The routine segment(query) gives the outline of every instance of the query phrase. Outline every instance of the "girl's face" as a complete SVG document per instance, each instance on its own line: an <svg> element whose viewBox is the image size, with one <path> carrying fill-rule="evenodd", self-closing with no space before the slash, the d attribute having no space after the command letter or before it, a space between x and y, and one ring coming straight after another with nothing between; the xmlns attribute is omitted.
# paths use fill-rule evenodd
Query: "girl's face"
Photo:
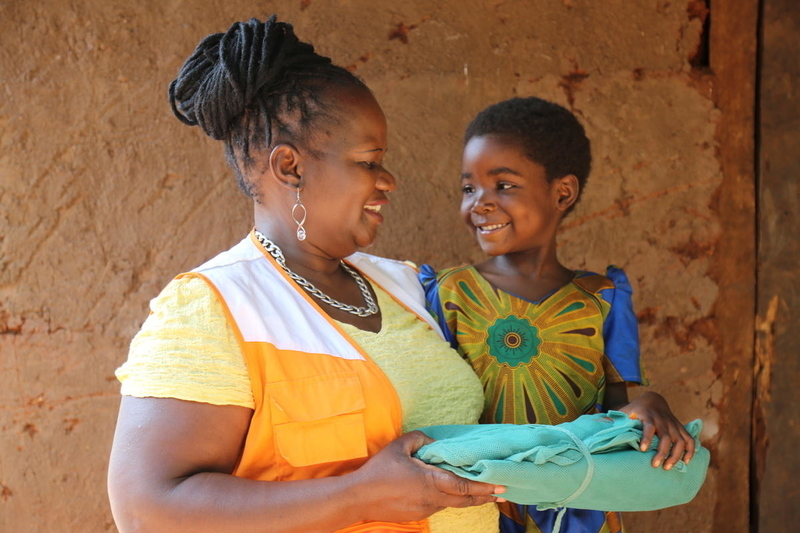
<svg viewBox="0 0 800 533"><path fill-rule="evenodd" d="M366 91L340 91L339 98L343 107L338 114L338 123L329 127L329 131L316 142L314 148L319 155L305 158L302 170L304 185L301 197L308 210L308 217L305 225L310 242L331 257L343 257L372 244L376 237L379 225L384 221L380 209L388 202L387 193L395 189L395 178L382 165L387 149L387 126L385 116L373 96Z"/></svg>
<svg viewBox="0 0 800 533"><path fill-rule="evenodd" d="M558 178L548 183L544 166L536 163L526 156L520 144L511 137L487 135L470 138L463 152L461 181L462 191L461 215L485 253L495 256L546 248L554 245L556 232L564 211L558 199L563 195Z"/></svg>

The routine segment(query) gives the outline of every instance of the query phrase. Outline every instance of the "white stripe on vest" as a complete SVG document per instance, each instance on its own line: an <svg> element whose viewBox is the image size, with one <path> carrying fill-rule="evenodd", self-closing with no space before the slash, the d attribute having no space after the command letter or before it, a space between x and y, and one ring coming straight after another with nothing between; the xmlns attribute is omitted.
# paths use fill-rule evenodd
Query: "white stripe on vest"
<svg viewBox="0 0 800 533"><path fill-rule="evenodd" d="M231 249L219 255L192 271L207 278L217 289L224 299L245 341L270 343L278 349L330 355L347 359L364 359L354 345L334 327L332 323L308 302L295 284L289 282L265 256L263 251L248 236ZM423 290L417 279L415 270L406 263L361 253L357 253L345 259L424 320L441 336L441 330L425 309Z"/></svg>

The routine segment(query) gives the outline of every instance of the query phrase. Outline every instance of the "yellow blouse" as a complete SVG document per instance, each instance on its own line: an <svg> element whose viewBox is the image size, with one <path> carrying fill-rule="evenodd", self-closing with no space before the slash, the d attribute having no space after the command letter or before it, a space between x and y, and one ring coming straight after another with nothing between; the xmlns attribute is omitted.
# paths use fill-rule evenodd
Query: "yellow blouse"
<svg viewBox="0 0 800 533"><path fill-rule="evenodd" d="M122 384L122 394L139 397L164 397L222 405L235 405L254 409L254 401L243 357L232 327L228 324L222 304L204 280L190 277L173 280L151 304L151 313L131 344L128 360L115 373ZM397 391L403 410L404 432L428 425L476 423L483 407L483 392L479 381L471 369L445 341L378 287L374 286L382 316L382 328L376 333L361 330L348 324L339 323L387 375ZM472 533L497 532L499 519L495 504L463 509L449 508L432 515L429 520L432 533L463 531Z"/></svg>

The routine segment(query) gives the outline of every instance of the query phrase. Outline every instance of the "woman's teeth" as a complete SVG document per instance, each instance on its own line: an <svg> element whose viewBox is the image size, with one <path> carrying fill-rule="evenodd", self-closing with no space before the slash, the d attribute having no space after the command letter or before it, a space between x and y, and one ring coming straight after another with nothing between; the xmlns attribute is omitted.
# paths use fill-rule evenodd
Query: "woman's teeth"
<svg viewBox="0 0 800 533"><path fill-rule="evenodd" d="M365 204L364 209L375 212L380 212L382 206L380 205L366 205Z"/></svg>

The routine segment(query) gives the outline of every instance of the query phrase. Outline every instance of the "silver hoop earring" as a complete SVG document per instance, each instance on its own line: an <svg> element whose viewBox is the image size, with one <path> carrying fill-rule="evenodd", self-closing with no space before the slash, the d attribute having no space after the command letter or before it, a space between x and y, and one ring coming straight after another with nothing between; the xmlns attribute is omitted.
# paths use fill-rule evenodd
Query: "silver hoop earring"
<svg viewBox="0 0 800 533"><path fill-rule="evenodd" d="M296 202L292 208L291 215L293 220L297 225L296 236L299 241L305 241L307 234L303 225L307 217L307 212L306 207L302 204L300 196L300 187L298 186L296 190L297 195ZM301 213L300 220L298 220L298 213Z"/></svg>

